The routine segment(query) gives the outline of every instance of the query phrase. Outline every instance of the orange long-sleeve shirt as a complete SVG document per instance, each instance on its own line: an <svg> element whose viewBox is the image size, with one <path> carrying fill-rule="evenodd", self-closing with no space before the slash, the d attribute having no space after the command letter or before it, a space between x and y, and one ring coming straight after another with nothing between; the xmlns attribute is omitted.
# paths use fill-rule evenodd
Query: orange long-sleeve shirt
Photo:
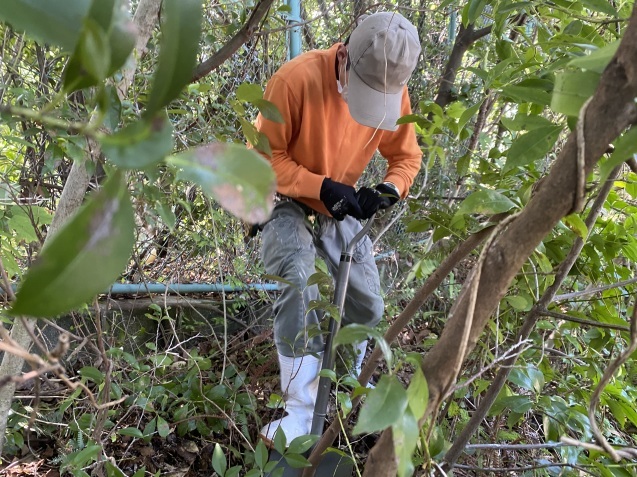
<svg viewBox="0 0 637 477"><path fill-rule="evenodd" d="M265 119L260 113L256 119L256 128L268 137L273 157L268 157L277 177L277 191L281 194L294 198L321 213L330 215L320 199L321 185L325 177L354 186L377 149L389 163L384 180L396 185L404 198L421 166L422 153L417 143L413 124L400 125L396 132L375 129L358 124L351 116L346 103L338 92L335 71L337 44L326 50L309 51L286 63L273 75L266 88L264 98L275 104L284 119L284 124ZM406 87L403 94L402 109L403 116L412 112Z"/></svg>

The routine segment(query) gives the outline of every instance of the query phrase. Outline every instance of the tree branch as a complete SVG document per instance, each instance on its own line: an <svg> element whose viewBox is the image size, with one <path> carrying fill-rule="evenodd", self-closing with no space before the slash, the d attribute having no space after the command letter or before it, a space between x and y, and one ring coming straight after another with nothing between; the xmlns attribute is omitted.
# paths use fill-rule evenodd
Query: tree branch
<svg viewBox="0 0 637 477"><path fill-rule="evenodd" d="M224 45L212 56L197 66L191 79L191 83L199 80L204 77L217 68L222 64L244 44L253 36L255 31L262 20L267 14L274 0L260 0L254 9L250 17L244 26Z"/></svg>

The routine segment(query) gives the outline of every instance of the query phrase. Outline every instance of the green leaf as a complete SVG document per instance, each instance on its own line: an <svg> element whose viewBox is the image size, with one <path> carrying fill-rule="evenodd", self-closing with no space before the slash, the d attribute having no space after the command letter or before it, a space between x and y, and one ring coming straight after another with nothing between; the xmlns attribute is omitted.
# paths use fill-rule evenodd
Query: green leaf
<svg viewBox="0 0 637 477"><path fill-rule="evenodd" d="M284 123L284 120L279 111L277 107L271 102L264 99L253 100L253 103L259 110L265 119L278 123Z"/></svg>
<svg viewBox="0 0 637 477"><path fill-rule="evenodd" d="M99 369L90 366L86 366L79 370L79 373L81 376L91 380L97 384L101 384L104 380L104 375Z"/></svg>
<svg viewBox="0 0 637 477"><path fill-rule="evenodd" d="M597 87L601 74L591 71L571 71L558 73L555 80L555 85L551 102L551 109L556 112L569 116L578 117L581 108L586 100L593 95Z"/></svg>
<svg viewBox="0 0 637 477"><path fill-rule="evenodd" d="M312 447L318 440L320 436L312 435L304 435L293 439L288 448L289 453L293 453L302 454Z"/></svg>
<svg viewBox="0 0 637 477"><path fill-rule="evenodd" d="M604 13L615 18L619 16L617 11L608 0L581 0L582 4L587 8L592 11L597 12Z"/></svg>
<svg viewBox="0 0 637 477"><path fill-rule="evenodd" d="M509 131L528 131L544 127L549 127L556 126L550 120L538 115L527 115L519 114L512 118L502 117L500 121Z"/></svg>
<svg viewBox="0 0 637 477"><path fill-rule="evenodd" d="M519 296L508 296L503 299L514 309L520 311L525 311L529 310L532 304L525 297L517 295Z"/></svg>
<svg viewBox="0 0 637 477"><path fill-rule="evenodd" d="M256 465L259 469L263 469L266 464L267 464L268 460L268 451L263 441L260 439L255 448L254 457Z"/></svg>
<svg viewBox="0 0 637 477"><path fill-rule="evenodd" d="M166 420L160 416L157 416L157 431L160 437L164 438L168 436L170 433L170 427Z"/></svg>
<svg viewBox="0 0 637 477"><path fill-rule="evenodd" d="M157 69L155 73L153 85L145 113L146 116L152 116L178 96L182 90L190 81L196 61L199 40L201 33L202 5L201 1L195 0L165 0L163 3L165 20L162 29L160 52Z"/></svg>
<svg viewBox="0 0 637 477"><path fill-rule="evenodd" d="M423 417L428 405L429 394L427 382L420 366L417 366L407 389L407 395L410 411L417 420Z"/></svg>
<svg viewBox="0 0 637 477"><path fill-rule="evenodd" d="M134 216L129 194L122 175L118 173L108 180L102 189L53 237L46 243L37 259L29 269L18 290L16 299L9 313L15 315L27 315L35 317L53 317L78 307L105 290L115 281L128 263L134 242Z"/></svg>
<svg viewBox="0 0 637 477"><path fill-rule="evenodd" d="M404 413L408 405L407 394L397 377L393 375L383 375L375 387L367 396L360 412L359 419L353 431L354 434L360 434L381 431L401 421Z"/></svg>
<svg viewBox="0 0 637 477"><path fill-rule="evenodd" d="M128 428L124 428L117 431L118 434L124 436L128 436L142 439L144 435L140 429L132 427L126 427Z"/></svg>
<svg viewBox="0 0 637 477"><path fill-rule="evenodd" d="M70 92L96 85L107 77L110 65L110 47L106 33L96 21L88 17L85 21L77 47L64 72L64 87L65 91Z"/></svg>
<svg viewBox="0 0 637 477"><path fill-rule="evenodd" d="M466 124L478 111L482 104L483 100L481 100L474 105L465 110L458 121L458 130L463 129Z"/></svg>
<svg viewBox="0 0 637 477"><path fill-rule="evenodd" d="M78 40L83 24L83 20L88 13L91 4L91 0L1 0L0 5L0 20L9 23L17 30L24 31L31 37L40 42L60 46L68 51L73 51Z"/></svg>
<svg viewBox="0 0 637 477"><path fill-rule="evenodd" d="M258 153L239 144L214 143L187 151L168 158L167 162L180 169L177 175L179 179L195 182L201 186L204 193L212 197L223 207L238 217L250 223L261 223L267 220L273 208L273 196L276 186L276 178L269 163Z"/></svg>
<svg viewBox="0 0 637 477"><path fill-rule="evenodd" d="M564 223L575 233L581 238L585 240L588 235L588 229L585 223L578 214L572 214L563 218Z"/></svg>
<svg viewBox="0 0 637 477"><path fill-rule="evenodd" d="M468 9L467 14L467 18L468 24L474 24L476 21L482 14L486 5L486 0L470 0Z"/></svg>
<svg viewBox="0 0 637 477"><path fill-rule="evenodd" d="M261 86L257 84L243 83L236 89L236 96L238 100L250 103L254 103L254 101L259 100L263 98L263 90Z"/></svg>
<svg viewBox="0 0 637 477"><path fill-rule="evenodd" d="M395 452L398 463L397 475L400 477L408 477L413 475L414 471L414 466L412 461L412 457L418 441L419 433L419 428L417 420L409 408L404 413L400 422L392 426L392 433Z"/></svg>
<svg viewBox="0 0 637 477"><path fill-rule="evenodd" d="M484 189L473 193L463 200L459 207L458 211L456 215L463 214L480 214L491 215L506 212L516 207L516 204L507 197L496 191L488 189Z"/></svg>
<svg viewBox="0 0 637 477"><path fill-rule="evenodd" d="M374 339L383 352L383 356L390 367L393 359L393 355L390 347L384 338L383 334L377 329L354 323L347 326L340 328L337 334L334 338L333 345L335 346L349 344L359 343L370 338Z"/></svg>
<svg viewBox="0 0 637 477"><path fill-rule="evenodd" d="M502 94L519 103L524 103L528 102L546 106L550 105L551 99L551 93L538 88L519 86L509 86L502 88Z"/></svg>
<svg viewBox="0 0 637 477"><path fill-rule="evenodd" d="M116 3L115 8L113 21L108 32L108 39L111 53L110 66L108 73L109 76L122 67L134 49L137 37L137 28L126 12L124 12Z"/></svg>
<svg viewBox="0 0 637 477"><path fill-rule="evenodd" d="M637 153L637 127L632 127L620 136L614 143L614 150L609 159L603 162L600 167L600 181L601 183L605 182L612 170L617 166L630 159L633 155Z"/></svg>
<svg viewBox="0 0 637 477"><path fill-rule="evenodd" d="M290 467L295 468L302 468L311 467L311 463L304 456L300 454L290 453L286 453L284 456L285 460Z"/></svg>
<svg viewBox="0 0 637 477"><path fill-rule="evenodd" d="M598 49L593 51L589 55L582 56L570 61L567 65L577 67L601 74L617 51L620 41L619 39Z"/></svg>
<svg viewBox="0 0 637 477"><path fill-rule="evenodd" d="M124 169L144 169L158 163L171 153L173 148L172 125L166 116L158 116L150 120L143 120L132 123L123 129L111 135L100 137L100 143L105 157L114 164Z"/></svg>
<svg viewBox="0 0 637 477"><path fill-rule="evenodd" d="M560 126L550 126L550 127L534 129L517 137L512 143L510 148L506 153L507 158L504 170L506 172L517 167L522 167L532 163L543 158L552 150L559 135L563 128Z"/></svg>

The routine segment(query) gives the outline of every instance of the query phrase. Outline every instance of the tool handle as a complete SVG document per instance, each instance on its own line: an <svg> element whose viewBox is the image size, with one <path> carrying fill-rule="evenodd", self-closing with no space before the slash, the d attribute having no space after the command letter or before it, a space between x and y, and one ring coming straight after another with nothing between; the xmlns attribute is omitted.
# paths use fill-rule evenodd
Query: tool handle
<svg viewBox="0 0 637 477"><path fill-rule="evenodd" d="M372 225L374 218L373 214L359 232L355 235L348 245L343 237L340 223L336 221L336 226L343 241L343 247L340 259L335 285L333 304L337 306L340 319L330 318L329 327L329 331L327 335L321 370L334 369L335 356L333 346L333 341L340 328L340 320L343 316L345 300L352 257L356 245L366 236ZM311 430L311 434L316 435L322 435L328 405L331 382L330 378L326 376L320 376L319 383Z"/></svg>

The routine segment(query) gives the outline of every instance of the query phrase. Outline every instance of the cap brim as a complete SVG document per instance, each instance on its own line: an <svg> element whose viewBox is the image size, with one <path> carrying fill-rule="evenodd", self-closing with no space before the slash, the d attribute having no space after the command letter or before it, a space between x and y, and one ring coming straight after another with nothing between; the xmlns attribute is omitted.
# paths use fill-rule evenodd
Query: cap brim
<svg viewBox="0 0 637 477"><path fill-rule="evenodd" d="M353 69L349 70L348 93L347 100L350 113L357 122L363 125L377 129L393 131L398 129L396 122L401 116L401 109L403 90L395 94L380 92L370 87L362 81Z"/></svg>

